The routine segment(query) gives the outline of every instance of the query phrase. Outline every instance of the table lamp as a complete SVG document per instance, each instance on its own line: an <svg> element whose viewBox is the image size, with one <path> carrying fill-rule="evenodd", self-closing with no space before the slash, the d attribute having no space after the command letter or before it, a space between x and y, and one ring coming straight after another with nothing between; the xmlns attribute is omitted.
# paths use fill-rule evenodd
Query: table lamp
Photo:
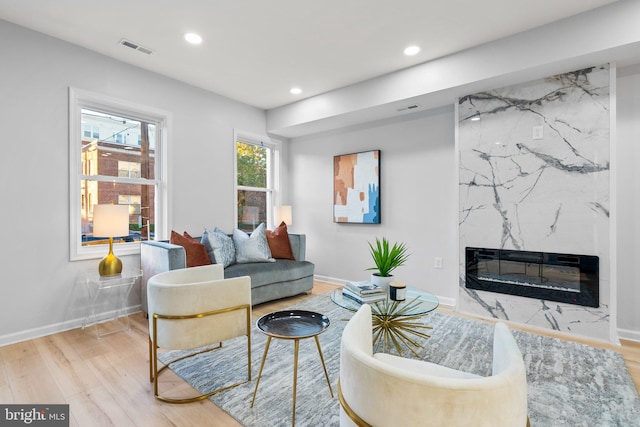
<svg viewBox="0 0 640 427"><path fill-rule="evenodd" d="M124 236L129 235L129 205L104 204L94 205L93 218L93 237L109 237L109 254L99 263L99 272L100 276L110 276L120 274L122 270L122 262L113 253L113 237Z"/></svg>
<svg viewBox="0 0 640 427"><path fill-rule="evenodd" d="M279 205L281 206L276 206L275 211L275 224L276 226L282 222L284 222L288 226L292 225L292 207L289 205Z"/></svg>

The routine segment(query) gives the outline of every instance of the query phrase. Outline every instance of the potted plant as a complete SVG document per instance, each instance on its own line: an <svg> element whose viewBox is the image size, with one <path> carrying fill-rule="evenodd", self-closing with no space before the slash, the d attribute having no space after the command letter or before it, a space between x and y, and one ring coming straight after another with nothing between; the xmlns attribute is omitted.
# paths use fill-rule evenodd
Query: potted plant
<svg viewBox="0 0 640 427"><path fill-rule="evenodd" d="M367 270L377 270L377 273L373 273L371 277L371 282L377 284L385 289L388 289L388 283L392 281L392 277L391 272L398 267L402 266L408 258L407 248L404 243L394 243L392 247L386 238L376 239L375 245L369 242L370 252L376 266L368 268Z"/></svg>

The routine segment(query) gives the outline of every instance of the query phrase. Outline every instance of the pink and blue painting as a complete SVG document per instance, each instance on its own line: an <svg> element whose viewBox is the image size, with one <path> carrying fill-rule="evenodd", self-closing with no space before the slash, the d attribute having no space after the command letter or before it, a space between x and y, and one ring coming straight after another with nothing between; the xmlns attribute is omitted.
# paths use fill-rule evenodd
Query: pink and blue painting
<svg viewBox="0 0 640 427"><path fill-rule="evenodd" d="M345 223L380 224L380 149L370 151L334 156L334 222Z"/></svg>

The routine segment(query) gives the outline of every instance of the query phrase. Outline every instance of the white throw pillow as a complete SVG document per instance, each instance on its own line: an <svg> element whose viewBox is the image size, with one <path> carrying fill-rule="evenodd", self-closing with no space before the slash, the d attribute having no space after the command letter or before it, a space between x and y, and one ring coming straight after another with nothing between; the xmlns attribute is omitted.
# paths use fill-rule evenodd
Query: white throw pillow
<svg viewBox="0 0 640 427"><path fill-rule="evenodd" d="M217 227L212 230L205 227L201 241L205 246L212 262L222 264L225 268L235 263L236 261L236 253L234 243L231 237L218 228Z"/></svg>
<svg viewBox="0 0 640 427"><path fill-rule="evenodd" d="M243 231L238 229L233 230L233 241L236 253L236 262L239 263L262 262L276 262L272 257L266 236L266 228L264 223L261 223L250 235Z"/></svg>

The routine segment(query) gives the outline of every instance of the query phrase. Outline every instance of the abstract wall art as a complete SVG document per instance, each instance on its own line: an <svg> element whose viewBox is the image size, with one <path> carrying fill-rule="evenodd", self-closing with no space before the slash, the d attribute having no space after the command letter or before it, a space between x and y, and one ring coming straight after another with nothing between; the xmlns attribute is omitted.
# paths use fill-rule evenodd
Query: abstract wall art
<svg viewBox="0 0 640 427"><path fill-rule="evenodd" d="M334 222L345 223L380 224L380 149L370 151L334 156L334 183L333 206Z"/></svg>

